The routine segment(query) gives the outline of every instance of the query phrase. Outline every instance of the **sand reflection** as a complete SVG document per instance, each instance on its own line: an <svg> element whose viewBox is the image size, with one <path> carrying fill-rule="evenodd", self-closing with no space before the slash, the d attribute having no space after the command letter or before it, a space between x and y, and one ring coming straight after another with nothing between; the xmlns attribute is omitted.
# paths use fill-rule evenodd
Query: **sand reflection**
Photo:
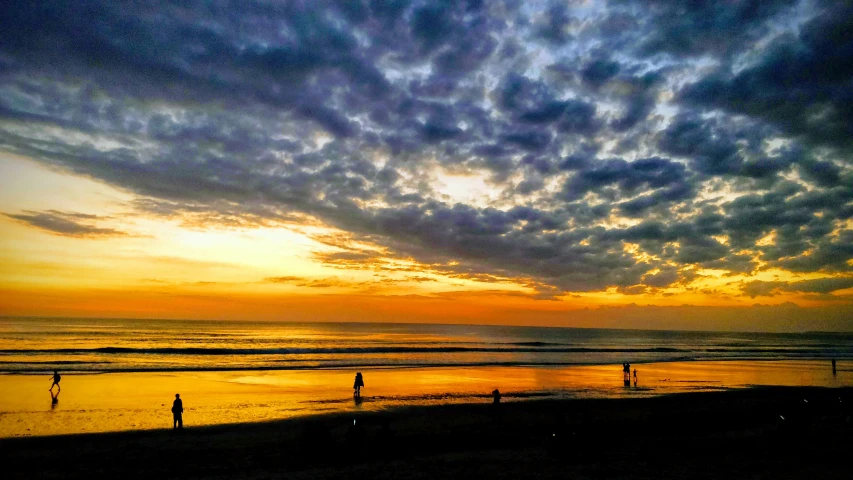
<svg viewBox="0 0 853 480"><path fill-rule="evenodd" d="M624 387L621 364L551 368L515 367L363 369L365 385L358 400L352 398L353 370L169 373L130 373L63 376L62 408L58 408L59 397L44 398L44 376L0 375L0 436L43 435L84 432L169 428L171 419L170 407L174 392L180 391L185 407L184 422L190 426L270 420L317 413L358 409L366 411L386 409L405 405L478 402L490 403L492 390L500 389L503 403L545 397L569 398L645 396L744 387L754 385L853 386L853 362L839 361L834 375L829 361L791 361L759 362L734 361L632 364L638 371L638 386Z"/></svg>

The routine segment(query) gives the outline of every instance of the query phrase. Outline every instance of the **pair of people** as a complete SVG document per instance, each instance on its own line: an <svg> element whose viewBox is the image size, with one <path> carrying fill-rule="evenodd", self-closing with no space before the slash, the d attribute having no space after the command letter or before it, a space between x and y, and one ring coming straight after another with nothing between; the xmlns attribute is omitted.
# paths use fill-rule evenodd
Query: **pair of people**
<svg viewBox="0 0 853 480"><path fill-rule="evenodd" d="M357 372L355 376L354 384L353 389L354 387L354 398L360 398L360 389L364 386L364 382L363 377L361 372Z"/></svg>
<svg viewBox="0 0 853 480"><path fill-rule="evenodd" d="M630 386L631 382L631 368L630 363L623 363L623 377L625 387ZM636 387L638 382L637 369L633 369L633 378L634 386Z"/></svg>

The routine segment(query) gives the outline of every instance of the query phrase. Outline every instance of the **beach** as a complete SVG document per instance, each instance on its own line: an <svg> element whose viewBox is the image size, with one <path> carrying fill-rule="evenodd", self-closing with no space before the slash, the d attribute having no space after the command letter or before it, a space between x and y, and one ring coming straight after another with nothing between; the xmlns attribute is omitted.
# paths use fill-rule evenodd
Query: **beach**
<svg viewBox="0 0 853 480"><path fill-rule="evenodd" d="M63 1L5 0L0 11L0 480L13 479L485 479L853 479L853 53L853 0L719 1L557 0Z"/></svg>
<svg viewBox="0 0 853 480"><path fill-rule="evenodd" d="M167 322L90 320L13 320L0 324L0 445L4 478L340 478L756 478L849 478L846 454L851 445L850 407L853 403L853 352L848 335L625 331L515 327L395 325L250 324ZM171 406L177 392L182 396L184 430L172 430ZM622 371L625 361L637 372L637 381L624 385ZM353 379L361 371L365 384L359 399L353 397ZM53 369L62 375L59 387L51 387ZM492 405L494 389L500 390L500 405Z"/></svg>
<svg viewBox="0 0 853 480"><path fill-rule="evenodd" d="M623 385L620 365L610 365L394 368L362 368L366 384L359 403L352 398L353 371L336 369L304 370L96 373L64 373L56 404L48 390L51 382L49 375L15 374L0 375L0 437L12 437L160 429L171 424L170 406L175 393L180 393L185 407L184 422L191 427L267 421L332 413L359 413L380 412L409 407L490 402L492 389L500 389L505 404L536 399L559 400L584 399L627 399L767 386L853 387L853 361L838 361L835 376L826 360L780 360L772 361L665 362L633 365L638 371L638 383L629 387Z"/></svg>
<svg viewBox="0 0 853 480"><path fill-rule="evenodd" d="M849 452L853 444L853 388L763 387L729 391L676 394L644 398L548 400L503 403L498 407L488 404L403 407L388 410L336 413L285 420L234 425L97 434L68 435L0 440L5 478L313 478L627 478L849 478Z"/></svg>

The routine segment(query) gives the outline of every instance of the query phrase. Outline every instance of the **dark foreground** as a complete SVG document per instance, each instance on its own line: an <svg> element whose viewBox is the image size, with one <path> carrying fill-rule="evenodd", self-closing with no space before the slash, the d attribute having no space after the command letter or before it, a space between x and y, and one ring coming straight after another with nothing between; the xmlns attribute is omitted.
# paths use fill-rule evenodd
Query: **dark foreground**
<svg viewBox="0 0 853 480"><path fill-rule="evenodd" d="M437 478L726 478L853 478L853 389L767 388L760 389L625 400L534 401L504 404L497 409L488 404L414 408L383 413L336 415L258 424L172 430L0 440L0 476L7 478L115 478L127 479L204 478L382 478L432 479Z"/></svg>

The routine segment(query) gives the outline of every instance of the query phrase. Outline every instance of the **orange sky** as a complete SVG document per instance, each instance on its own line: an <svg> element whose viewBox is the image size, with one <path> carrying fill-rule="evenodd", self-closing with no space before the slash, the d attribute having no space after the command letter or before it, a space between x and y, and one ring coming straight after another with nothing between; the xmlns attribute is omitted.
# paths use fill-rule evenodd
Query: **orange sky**
<svg viewBox="0 0 853 480"><path fill-rule="evenodd" d="M689 284L629 295L613 288L603 291L541 297L531 279L458 274L410 259L383 257L381 246L357 243L344 232L311 222L293 222L260 226L231 226L185 218L164 219L140 215L129 207L132 195L94 181L51 170L25 158L0 153L5 181L0 198L0 211L84 211L96 216L89 224L102 230L95 234L60 235L5 216L0 217L0 315L284 320L289 321L367 321L559 325L594 327L776 330L825 328L842 330L853 328L850 303L792 292L754 299L741 292L744 281L815 278L770 270L748 277L704 270ZM352 260L334 254L353 250L377 253L368 261ZM776 310L753 307L757 303L780 306ZM820 311L823 321L808 323ZM785 307L792 302L800 308Z"/></svg>
<svg viewBox="0 0 853 480"><path fill-rule="evenodd" d="M16 7L0 55L0 316L101 316L348 321L415 321L655 328L772 330L853 330L853 142L849 139L851 83L833 67L850 45L843 32L853 11L839 2L777 2L767 8L671 2L514 2L406 3L392 9L336 2L243 2L238 11L172 2L143 6L94 1L97 7L84 12L46 2Z"/></svg>

